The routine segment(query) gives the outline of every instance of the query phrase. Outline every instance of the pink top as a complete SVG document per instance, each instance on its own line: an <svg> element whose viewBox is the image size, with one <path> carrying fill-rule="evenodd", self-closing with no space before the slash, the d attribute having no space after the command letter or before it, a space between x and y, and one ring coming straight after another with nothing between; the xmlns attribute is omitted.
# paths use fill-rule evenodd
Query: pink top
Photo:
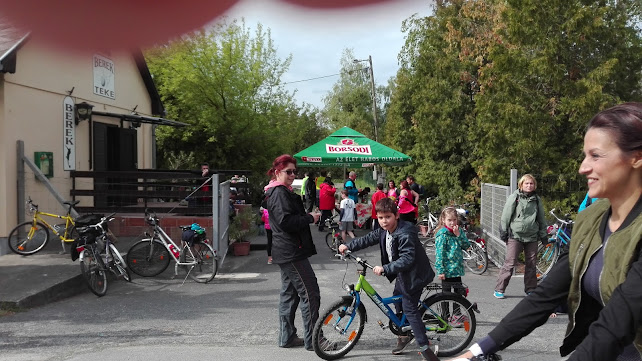
<svg viewBox="0 0 642 361"><path fill-rule="evenodd" d="M411 202L413 202L405 195L401 195L399 201L399 213L406 214L411 213L415 211L415 207L413 206Z"/></svg>
<svg viewBox="0 0 642 361"><path fill-rule="evenodd" d="M265 230L266 229L271 229L270 226L269 221L269 217L268 210L267 209L263 209L262 216L261 218L264 223Z"/></svg>
<svg viewBox="0 0 642 361"><path fill-rule="evenodd" d="M396 190L398 190L395 188L393 189L389 189L387 195L389 197L396 200L397 196Z"/></svg>

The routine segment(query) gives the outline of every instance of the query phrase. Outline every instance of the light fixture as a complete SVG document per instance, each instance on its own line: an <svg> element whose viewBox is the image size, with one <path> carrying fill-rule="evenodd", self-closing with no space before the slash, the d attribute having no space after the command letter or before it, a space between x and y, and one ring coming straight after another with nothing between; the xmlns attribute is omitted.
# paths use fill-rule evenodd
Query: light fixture
<svg viewBox="0 0 642 361"><path fill-rule="evenodd" d="M83 103L75 104L75 111L76 115L75 120L75 124L78 125L81 121L86 120L90 120L92 115L92 111L93 105L89 104L85 102L81 102Z"/></svg>

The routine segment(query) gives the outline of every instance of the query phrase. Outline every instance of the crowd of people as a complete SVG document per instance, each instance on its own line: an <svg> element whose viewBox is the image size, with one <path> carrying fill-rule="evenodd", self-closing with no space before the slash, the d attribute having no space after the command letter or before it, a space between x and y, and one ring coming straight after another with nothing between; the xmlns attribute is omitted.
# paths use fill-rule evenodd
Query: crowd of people
<svg viewBox="0 0 642 361"><path fill-rule="evenodd" d="M568 308L568 331L560 348L561 357L571 354L567 360L642 360L642 287L642 256L640 252L642 237L642 103L624 103L602 111L590 119L584 138L584 158L578 171L587 178L588 191L583 211L577 215L569 252L563 254L545 278L538 284L535 271L535 258L538 243L547 237L543 202L537 193L537 180L529 173L520 178L517 190L508 197L502 213L501 238L506 244L506 255L493 293L496 298L503 299L519 254L523 251L525 255L524 297L489 334L476 342L459 359L480 359L510 346L544 323L559 305L566 303ZM436 351L427 338L417 308L420 292L435 276L456 293L464 273L462 250L470 245L461 227L455 208L447 207L441 212L436 233L434 270L419 241L416 228L417 206L422 190L409 176L397 188L394 181L389 181L387 189L380 183L372 195L373 211L373 231L339 246L339 252L354 251L379 244L381 253L381 266L374 267L373 272L395 282L394 294L402 295L401 309L406 315L413 332L411 336L400 336L392 354L400 354L414 338L423 360L437 360ZM269 172L272 180L266 188L266 207L272 232L272 258L281 270L281 295L279 309L280 328L278 344L282 347L302 346L312 350L312 328L318 317L320 294L315 274L308 258L316 253L309 226L318 222L322 214L312 211L310 204L320 206L317 194L324 197L324 206L319 208L328 217L336 205L321 189L334 196L336 189L326 173L320 183L307 173L307 182L319 186L318 190L305 186L301 195L293 193L291 187L296 175L296 160L287 154L277 158ZM356 173L351 171L341 193L340 213L343 230L348 233L353 206L359 199L360 190L356 187ZM294 319L296 307L301 307L304 328L303 339L297 335Z"/></svg>

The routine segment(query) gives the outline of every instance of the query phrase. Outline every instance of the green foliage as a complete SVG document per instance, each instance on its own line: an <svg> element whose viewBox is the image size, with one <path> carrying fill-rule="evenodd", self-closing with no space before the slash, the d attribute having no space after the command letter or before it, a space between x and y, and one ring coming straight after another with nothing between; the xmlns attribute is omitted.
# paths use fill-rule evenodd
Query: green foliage
<svg viewBox="0 0 642 361"><path fill-rule="evenodd" d="M640 101L642 97L642 34L640 30L641 8L635 0L613 1L569 0L455 0L440 2L433 16L422 18L415 16L406 20L403 26L407 33L406 43L399 57L401 65L388 109L384 140L386 144L413 157L414 163L402 169L390 169L391 179L399 179L405 174L414 174L417 181L425 186L428 192L449 200L462 199L469 201L478 198L480 182L507 184L510 168L517 168L520 174L533 173L551 180L538 190L551 205L568 209L576 205L584 191L575 186L583 181L578 173L585 124L598 111L622 101Z"/></svg>
<svg viewBox="0 0 642 361"><path fill-rule="evenodd" d="M370 78L369 61L354 62L355 56L352 49L344 49L341 59L341 72L340 79L334 84L333 88L324 99L324 107L322 114L326 127L330 129L337 129L346 126L356 130L370 138L375 139L373 106L372 99L372 87ZM380 86L375 88L375 95L377 99L377 116L379 129L385 122L385 117L382 113L382 108L387 102L390 92L387 86Z"/></svg>
<svg viewBox="0 0 642 361"><path fill-rule="evenodd" d="M241 208L236 216L235 215L229 225L228 232L229 243L240 242L248 241L248 238L257 234L257 229L256 224L258 217L249 207L245 208Z"/></svg>
<svg viewBox="0 0 642 361"><path fill-rule="evenodd" d="M157 131L159 154L166 154L170 156L159 161L160 167L167 167L182 154L194 154L194 168L201 162L209 162L212 169L249 169L262 176L275 157L284 153L294 153L319 140L321 135L315 108L296 106L292 94L285 91L281 85L281 77L290 65L291 57L279 59L269 31L258 24L254 33L242 22L232 21L219 23L207 31L200 31L185 36L180 40L147 51L146 58L169 117L191 125L183 128L159 127Z"/></svg>

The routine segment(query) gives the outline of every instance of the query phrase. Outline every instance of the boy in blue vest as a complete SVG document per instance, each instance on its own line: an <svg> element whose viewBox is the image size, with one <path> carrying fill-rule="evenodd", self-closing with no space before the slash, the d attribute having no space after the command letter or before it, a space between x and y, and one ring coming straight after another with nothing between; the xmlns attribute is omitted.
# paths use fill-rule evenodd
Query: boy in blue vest
<svg viewBox="0 0 642 361"><path fill-rule="evenodd" d="M408 344L415 338L419 347L419 352L424 360L435 361L439 360L433 351L429 347L429 343L418 306L421 294L426 285L432 281L435 275L428 258L418 238L418 232L415 225L399 219L397 206L391 198L383 198L376 203L375 207L378 221L381 227L364 236L352 240L349 244L340 246L338 250L342 254L348 250L352 252L378 244L380 245L382 266L375 266L372 271L377 275L385 275L391 282L396 279L393 295L402 295L402 303L400 308L396 303L397 312L403 311L407 318L414 334L398 337L397 347L392 350L392 354L401 354Z"/></svg>

